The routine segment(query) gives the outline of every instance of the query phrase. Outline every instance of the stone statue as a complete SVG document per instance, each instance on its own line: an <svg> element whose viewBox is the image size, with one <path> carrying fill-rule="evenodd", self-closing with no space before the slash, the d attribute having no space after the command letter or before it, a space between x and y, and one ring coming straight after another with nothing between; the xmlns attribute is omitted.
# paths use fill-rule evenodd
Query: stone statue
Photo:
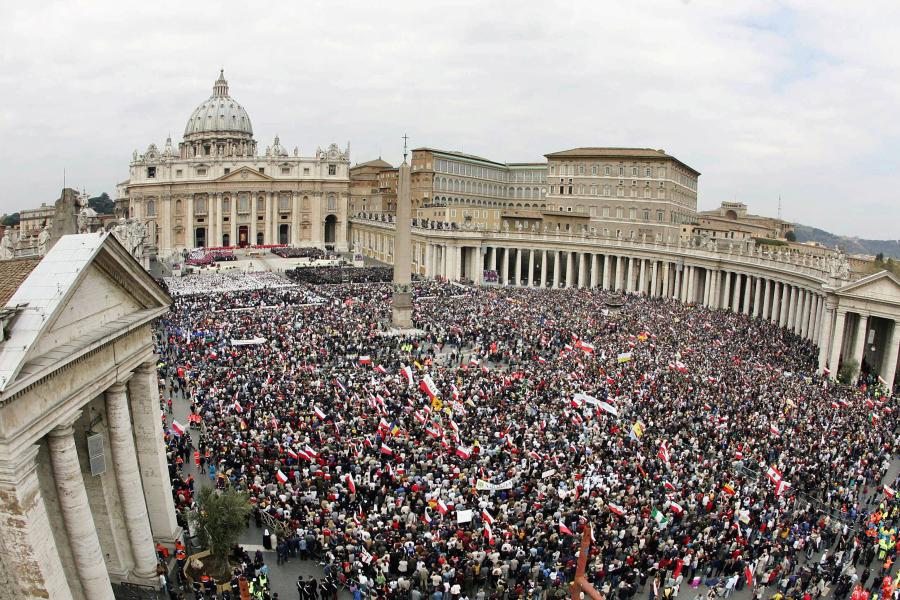
<svg viewBox="0 0 900 600"><path fill-rule="evenodd" d="M12 233L10 230L0 241L0 260L6 260L14 258L14 245L12 237Z"/></svg>
<svg viewBox="0 0 900 600"><path fill-rule="evenodd" d="M58 239L65 235L74 234L79 233L77 218L78 214L84 206L82 200L77 192L70 188L64 188L60 197L55 203L52 224L49 231L51 235L49 246L52 247Z"/></svg>
<svg viewBox="0 0 900 600"><path fill-rule="evenodd" d="M49 249L49 244L51 235L49 229L45 224L38 237L38 252L40 256L45 256Z"/></svg>

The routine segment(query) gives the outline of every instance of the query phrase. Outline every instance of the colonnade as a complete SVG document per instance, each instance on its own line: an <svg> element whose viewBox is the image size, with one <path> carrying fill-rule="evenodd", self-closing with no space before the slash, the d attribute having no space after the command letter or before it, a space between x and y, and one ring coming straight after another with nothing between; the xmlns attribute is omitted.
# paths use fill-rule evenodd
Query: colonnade
<svg viewBox="0 0 900 600"><path fill-rule="evenodd" d="M116 576L150 585L156 584L156 541L170 544L180 535L171 498L171 486L163 441L155 361L148 361L123 376L101 394L110 456L105 460L111 472L100 477L114 477L118 497L113 498L89 493L90 466L79 456L80 436L99 427L95 418L97 403L62 416L37 443L29 445L16 455L0 458L0 516L16 533L3 540L8 553L18 557L20 569L12 576L19 588L26 590L40 580L50 597L60 599L81 598L113 600L114 596L107 565L111 552L122 559L116 561L124 571ZM124 524L124 541L114 549L103 544L94 516L100 513L108 518L114 505ZM42 466L42 457L48 457L49 467ZM60 543L69 546L63 552Z"/></svg>

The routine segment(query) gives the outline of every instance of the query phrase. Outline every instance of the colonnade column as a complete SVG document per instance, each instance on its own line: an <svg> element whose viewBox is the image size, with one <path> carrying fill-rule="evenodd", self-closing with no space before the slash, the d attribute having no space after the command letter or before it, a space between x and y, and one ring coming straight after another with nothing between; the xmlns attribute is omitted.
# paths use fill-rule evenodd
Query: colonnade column
<svg viewBox="0 0 900 600"><path fill-rule="evenodd" d="M769 319L770 314L769 310L770 306L771 279L767 278L766 277L764 285L762 309L762 318Z"/></svg>
<svg viewBox="0 0 900 600"><path fill-rule="evenodd" d="M425 249L425 278L433 278L433 249L432 244L426 242Z"/></svg>
<svg viewBox="0 0 900 600"><path fill-rule="evenodd" d="M139 463L143 490L152 533L154 539L167 545L172 545L176 539L181 537L181 529L177 523L172 497L172 492L163 434L155 358L137 366L129 383L132 421L136 454Z"/></svg>
<svg viewBox="0 0 900 600"><path fill-rule="evenodd" d="M868 323L869 317L861 314L858 314L858 323L850 360L856 361L857 365L857 374L862 363L866 343Z"/></svg>
<svg viewBox="0 0 900 600"><path fill-rule="evenodd" d="M557 289L559 287L560 279L560 265L561 261L560 252L559 250L553 250L553 261L554 259L553 268L553 289Z"/></svg>
<svg viewBox="0 0 900 600"><path fill-rule="evenodd" d="M615 279L615 283L614 287L615 291L619 291L623 290L623 265L624 257L620 256L616 256Z"/></svg>
<svg viewBox="0 0 900 600"><path fill-rule="evenodd" d="M734 282L731 306L732 310L735 314L738 314L740 310L742 274L738 273L734 273Z"/></svg>
<svg viewBox="0 0 900 600"><path fill-rule="evenodd" d="M892 320L891 331L888 338L884 361L881 371L883 372L881 375L890 390L892 389L896 373L898 358L898 351L900 351L900 322Z"/></svg>
<svg viewBox="0 0 900 600"><path fill-rule="evenodd" d="M0 520L4 524L0 531L0 545L4 550L4 559L10 561L4 590L6 598L19 598L23 597L71 600L72 596L62 565L38 479L36 460L40 447L36 445L28 445L14 455L0 457Z"/></svg>
<svg viewBox="0 0 900 600"><path fill-rule="evenodd" d="M804 338L807 338L809 323L812 313L812 294L807 290L802 290L802 313L799 330L800 335Z"/></svg>
<svg viewBox="0 0 900 600"><path fill-rule="evenodd" d="M534 249L529 249L528 266L528 278L526 283L527 287L534 287L535 267L535 253L538 252Z"/></svg>
<svg viewBox="0 0 900 600"><path fill-rule="evenodd" d="M522 256L522 248L516 248L516 256L515 267L514 280L513 284L516 286L521 286L521 276L523 263Z"/></svg>
<svg viewBox="0 0 900 600"><path fill-rule="evenodd" d="M639 276L639 292L643 294L646 293L646 260L643 258L640 259Z"/></svg>
<svg viewBox="0 0 900 600"><path fill-rule="evenodd" d="M846 312L838 309L835 321L834 330L831 343L830 354L829 367L831 371L830 378L836 378L843 342L844 330L846 323Z"/></svg>
<svg viewBox="0 0 900 600"><path fill-rule="evenodd" d="M754 300L753 302L752 313L754 317L759 318L762 312L762 307L761 303L762 299L762 279L759 277L754 277Z"/></svg>
<svg viewBox="0 0 900 600"><path fill-rule="evenodd" d="M500 267L500 284L505 286L509 283L508 279L509 271L509 261L508 248L502 248L503 254L502 261ZM500 249L498 247L498 252Z"/></svg>
<svg viewBox="0 0 900 600"><path fill-rule="evenodd" d="M610 271L611 259L609 253L603 255L603 264L602 287L604 290L608 290L610 286Z"/></svg>
<svg viewBox="0 0 900 600"><path fill-rule="evenodd" d="M773 281L772 303L770 314L770 321L777 324L779 322L781 307L782 284L778 281Z"/></svg>
<svg viewBox="0 0 900 600"><path fill-rule="evenodd" d="M680 301L683 300L682 289L682 273L685 269L684 265L681 265L682 269L676 268L674 276L673 289L673 296L675 299Z"/></svg>
<svg viewBox="0 0 900 600"><path fill-rule="evenodd" d="M658 297L658 286L659 264L658 260L654 259L651 265L651 271L650 282L651 286L650 291L650 297Z"/></svg>
<svg viewBox="0 0 900 600"><path fill-rule="evenodd" d="M820 325L819 342L818 369L820 372L827 366L832 344L832 327L834 320L834 312L836 304L826 300L824 304L823 319Z"/></svg>
<svg viewBox="0 0 900 600"><path fill-rule="evenodd" d="M86 597L92 600L114 600L114 596L93 518L87 494L74 438L74 423L80 415L80 411L66 423L58 426L47 434L50 456L59 503L76 570Z"/></svg>
<svg viewBox="0 0 900 600"><path fill-rule="evenodd" d="M723 301L722 304L722 308L726 309L730 309L731 303L731 278L732 273L726 270L724 273L725 280Z"/></svg>
<svg viewBox="0 0 900 600"><path fill-rule="evenodd" d="M787 284L782 284L781 305L780 309L779 322L779 327L785 327L787 323L787 319L789 304L790 286Z"/></svg>
<svg viewBox="0 0 900 600"><path fill-rule="evenodd" d="M818 344L824 302L823 298L819 293L814 296L815 300L814 307L814 317L810 326L810 339L814 344Z"/></svg>
<svg viewBox="0 0 900 600"><path fill-rule="evenodd" d="M669 298L669 261L663 262L663 279L662 292L663 298Z"/></svg>
<svg viewBox="0 0 900 600"><path fill-rule="evenodd" d="M598 285L599 278L600 260L599 262L600 255L592 252L591 257L591 263L590 286L591 289L596 288Z"/></svg>
<svg viewBox="0 0 900 600"><path fill-rule="evenodd" d="M625 286L625 290L628 292L634 292L634 265L635 257L627 257L627 272Z"/></svg>
<svg viewBox="0 0 900 600"><path fill-rule="evenodd" d="M157 559L140 476L125 382L117 382L105 391L105 396L110 446L124 519L135 563L134 574L141 579L155 579Z"/></svg>
<svg viewBox="0 0 900 600"><path fill-rule="evenodd" d="M743 301L742 314L746 315L750 315L751 290L752 286L752 278L748 273L742 276L744 280L743 297Z"/></svg>
<svg viewBox="0 0 900 600"><path fill-rule="evenodd" d="M549 251L545 249L542 252L542 262L540 284L541 289L545 286L547 280L548 266L549 261L548 256Z"/></svg>
<svg viewBox="0 0 900 600"><path fill-rule="evenodd" d="M590 287L587 284L587 254L582 251L579 255L578 285L579 289L580 288Z"/></svg>
<svg viewBox="0 0 900 600"><path fill-rule="evenodd" d="M569 250L566 254L566 274L565 287L568 288L575 286L575 272L574 253Z"/></svg>
<svg viewBox="0 0 900 600"><path fill-rule="evenodd" d="M695 303L694 287L695 271L694 266L688 266L686 269L686 279L684 282L684 294L683 301L687 303Z"/></svg>

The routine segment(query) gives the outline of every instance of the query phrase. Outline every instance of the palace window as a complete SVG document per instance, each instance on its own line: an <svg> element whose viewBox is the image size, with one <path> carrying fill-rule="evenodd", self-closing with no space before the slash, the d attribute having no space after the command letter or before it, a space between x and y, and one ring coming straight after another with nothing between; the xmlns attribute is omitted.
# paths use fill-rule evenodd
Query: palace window
<svg viewBox="0 0 900 600"><path fill-rule="evenodd" d="M279 197L279 211L283 211L282 212L290 210L290 196L284 194Z"/></svg>
<svg viewBox="0 0 900 600"><path fill-rule="evenodd" d="M636 208L630 208L629 211L629 219L634 221L637 217L637 213Z"/></svg>
<svg viewBox="0 0 900 600"><path fill-rule="evenodd" d="M645 168L645 177L650 178L652 177L652 170L650 167L646 167L648 168Z"/></svg>
<svg viewBox="0 0 900 600"><path fill-rule="evenodd" d="M303 169L303 174L305 175L309 175L310 173L310 169L307 167Z"/></svg>
<svg viewBox="0 0 900 600"><path fill-rule="evenodd" d="M183 172L182 169L177 169L176 172L176 177L178 177L179 178L183 176Z"/></svg>
<svg viewBox="0 0 900 600"><path fill-rule="evenodd" d="M645 221L649 221L650 216L650 212L649 209L644 209L643 212L643 220Z"/></svg>
<svg viewBox="0 0 900 600"><path fill-rule="evenodd" d="M256 208L256 212L260 214L265 214L265 199L262 197L258 197L260 198L257 198Z"/></svg>
<svg viewBox="0 0 900 600"><path fill-rule="evenodd" d="M223 198L222 203L222 212L225 213L230 213L231 209L231 201L230 197L227 197L227 196Z"/></svg>
<svg viewBox="0 0 900 600"><path fill-rule="evenodd" d="M197 175L200 176L205 176L207 173L207 169L205 168L197 168Z"/></svg>
<svg viewBox="0 0 900 600"><path fill-rule="evenodd" d="M624 166L619 166L618 171L619 177L624 177L625 173L625 169Z"/></svg>
<svg viewBox="0 0 900 600"><path fill-rule="evenodd" d="M636 177L638 174L638 167L634 166L633 166L631 170L631 173L633 177Z"/></svg>
<svg viewBox="0 0 900 600"><path fill-rule="evenodd" d="M607 165L607 166L604 167L604 173L606 176L610 176L611 174L611 167Z"/></svg>
<svg viewBox="0 0 900 600"><path fill-rule="evenodd" d="M147 216L149 217L156 216L156 204L154 200L148 200L147 205Z"/></svg>
<svg viewBox="0 0 900 600"><path fill-rule="evenodd" d="M259 173L261 174L265 174L265 169L264 167L260 167L258 170Z"/></svg>
<svg viewBox="0 0 900 600"><path fill-rule="evenodd" d="M290 168L288 167L282 167L281 169L281 173L282 175L286 175L290 174Z"/></svg>
<svg viewBox="0 0 900 600"><path fill-rule="evenodd" d="M225 167L224 170L224 174L229 174L231 169L227 167Z"/></svg>
<svg viewBox="0 0 900 600"><path fill-rule="evenodd" d="M194 205L194 210L195 214L206 214L207 210L206 198L196 198Z"/></svg>
<svg viewBox="0 0 900 600"><path fill-rule="evenodd" d="M327 210L332 211L336 210L336 199L334 195L335 194L329 194L327 198Z"/></svg>
<svg viewBox="0 0 900 600"><path fill-rule="evenodd" d="M147 167L147 178L155 178L156 176L156 167L154 166L149 166L151 167Z"/></svg>
<svg viewBox="0 0 900 600"><path fill-rule="evenodd" d="M591 174L595 176L598 174L598 166L596 165L592 165Z"/></svg>
<svg viewBox="0 0 900 600"><path fill-rule="evenodd" d="M328 164L328 175L336 175L336 165L332 164Z"/></svg>

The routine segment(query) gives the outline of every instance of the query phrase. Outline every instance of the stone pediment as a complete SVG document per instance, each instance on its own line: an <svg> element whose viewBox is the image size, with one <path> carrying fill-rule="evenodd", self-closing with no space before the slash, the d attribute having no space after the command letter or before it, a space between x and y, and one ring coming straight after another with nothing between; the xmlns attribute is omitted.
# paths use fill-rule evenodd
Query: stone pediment
<svg viewBox="0 0 900 600"><path fill-rule="evenodd" d="M172 300L112 235L106 233L63 236L13 294L8 304L24 307L9 327L7 340L0 342L0 402L6 392L10 392L62 367L107 340L151 321L167 311Z"/></svg>
<svg viewBox="0 0 900 600"><path fill-rule="evenodd" d="M251 182L270 182L275 181L275 179L254 169L247 167L242 167L213 181L220 182L232 182L236 183Z"/></svg>
<svg viewBox="0 0 900 600"><path fill-rule="evenodd" d="M900 304L900 279L886 270L862 278L836 290L836 294L843 297L849 297L872 301L871 300L893 304Z"/></svg>

